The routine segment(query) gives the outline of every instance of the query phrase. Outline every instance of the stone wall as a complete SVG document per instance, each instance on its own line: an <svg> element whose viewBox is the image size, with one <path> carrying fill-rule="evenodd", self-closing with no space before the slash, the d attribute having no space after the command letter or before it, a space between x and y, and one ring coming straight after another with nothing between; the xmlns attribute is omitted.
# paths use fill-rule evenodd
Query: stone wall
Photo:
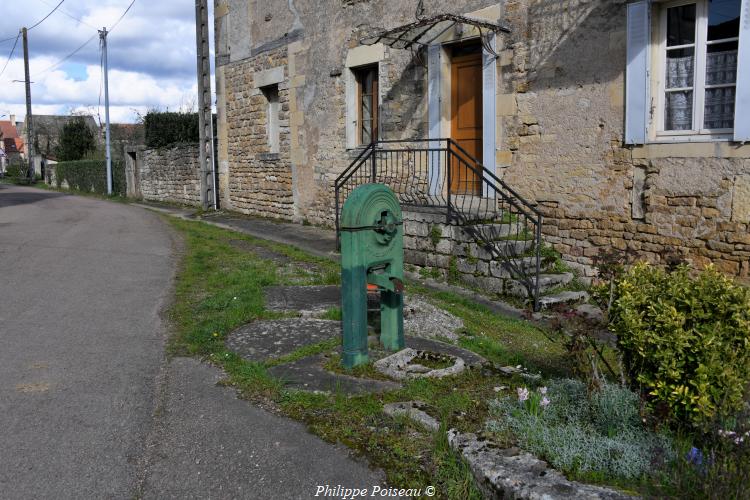
<svg viewBox="0 0 750 500"><path fill-rule="evenodd" d="M498 37L496 116L496 173L545 214L544 236L572 266L591 277L597 256L611 248L632 252L637 256L660 264L675 254L697 266L713 261L728 274L746 276L750 273L750 201L750 146L724 142L693 144L651 144L632 148L623 144L626 49L626 0L508 0L500 3L482 0L426 1L426 16L448 12L467 14L491 7L500 8L500 18L513 32ZM258 0L216 0L217 81L220 188L226 208L267 216L331 225L334 213L333 182L359 152L347 139L347 90L350 60L365 33L413 22L417 1L392 0L351 2L336 0L294 0L287 2L262 2ZM426 53L385 48L380 60L381 139L427 138ZM283 69L282 143L278 158L265 153L265 109L253 79L257 73L279 67Z"/></svg>
<svg viewBox="0 0 750 500"><path fill-rule="evenodd" d="M268 130L267 101L255 78L263 71L281 67L285 74L288 60L286 46L264 53L228 67L225 75L226 87L226 115L229 122L235 124L227 131L228 158L231 168L224 194L226 207L242 212L265 217L292 219L294 215L294 199L292 191L291 142L289 123L289 86L287 74L277 83L279 99L279 153L270 152L267 137Z"/></svg>
<svg viewBox="0 0 750 500"><path fill-rule="evenodd" d="M247 213L332 225L334 212L334 180L360 152L357 148L347 147L346 86L350 76L347 61L350 50L359 47L359 40L371 31L413 21L417 3L395 0L352 2L337 0L294 0L290 2L264 2L257 0L215 0L217 108L218 122L220 188L224 207ZM424 57L409 51L387 50L380 61L381 139L426 138L426 70ZM254 87L254 74L274 68L284 67L284 82L278 87L285 90L281 150L278 160L265 157L265 118L261 94ZM428 15L455 9L454 1L436 0L428 3ZM461 0L462 11L466 12L497 4L489 0Z"/></svg>
<svg viewBox="0 0 750 500"><path fill-rule="evenodd" d="M525 291L520 283L511 278L511 273L482 246L477 244L472 235L459 226L447 224L445 214L442 210L409 208L403 210L404 230L404 255L405 263L421 274L441 280L459 281L490 293L513 295L526 298ZM536 261L534 257L515 258L515 263L530 272L535 268ZM511 241L503 242L499 241L495 244L519 245L524 242ZM561 280L568 277L562 276L550 277L547 281L554 279ZM548 283L553 286L558 283Z"/></svg>
<svg viewBox="0 0 750 500"><path fill-rule="evenodd" d="M611 248L631 252L636 256L659 264L677 255L699 267L711 261L731 275L749 276L750 246L748 202L740 195L747 192L750 176L750 147L724 142L696 144L650 144L633 148L624 145L624 71L626 64L625 0L593 1L569 0L556 1L508 0L504 16L514 32L505 38L505 49L500 57L501 79L498 111L504 132L497 156L504 166L500 171L505 181L538 204L545 216L544 236L573 264L590 274L597 255Z"/></svg>
<svg viewBox="0 0 750 500"><path fill-rule="evenodd" d="M157 149L148 149L143 147L133 148L126 148L126 170L127 192L128 196L139 198L149 201L169 202L195 206L201 206L199 144L181 144L169 148Z"/></svg>

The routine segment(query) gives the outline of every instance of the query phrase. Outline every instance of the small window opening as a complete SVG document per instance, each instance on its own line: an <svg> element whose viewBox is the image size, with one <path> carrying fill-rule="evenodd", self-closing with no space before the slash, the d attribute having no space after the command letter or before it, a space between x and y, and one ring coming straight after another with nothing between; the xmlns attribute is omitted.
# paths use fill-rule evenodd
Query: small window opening
<svg viewBox="0 0 750 500"><path fill-rule="evenodd" d="M267 142L270 153L279 153L280 149L279 114L279 92L278 85L270 85L272 86L262 87L262 92L266 99L267 104L266 109L266 126Z"/></svg>

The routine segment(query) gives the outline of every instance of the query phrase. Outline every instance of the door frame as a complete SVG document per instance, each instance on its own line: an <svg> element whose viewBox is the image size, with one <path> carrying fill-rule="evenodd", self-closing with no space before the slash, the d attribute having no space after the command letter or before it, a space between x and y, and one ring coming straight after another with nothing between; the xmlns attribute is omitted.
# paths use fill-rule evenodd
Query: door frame
<svg viewBox="0 0 750 500"><path fill-rule="evenodd" d="M450 43L439 43L428 46L428 138L436 141L430 143L430 147L441 147L436 139L451 137L451 82ZM496 110L497 78L497 70L496 57L483 46L482 51L482 86L483 156L482 165L496 176L497 122ZM431 181L440 178L440 158L430 162L430 195L442 195L442 187ZM487 41L491 49L496 50L496 36L492 33ZM488 195L488 186L483 183L484 195Z"/></svg>

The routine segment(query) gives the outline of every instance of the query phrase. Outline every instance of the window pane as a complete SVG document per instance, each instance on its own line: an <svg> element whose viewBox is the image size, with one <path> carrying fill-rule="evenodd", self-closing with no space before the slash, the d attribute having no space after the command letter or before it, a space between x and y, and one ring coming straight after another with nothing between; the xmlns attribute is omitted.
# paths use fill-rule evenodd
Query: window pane
<svg viewBox="0 0 750 500"><path fill-rule="evenodd" d="M741 9L741 0L710 0L709 5L708 34L708 40L717 40L736 37L739 37L739 28Z"/></svg>
<svg viewBox="0 0 750 500"><path fill-rule="evenodd" d="M667 46L673 46L691 44L695 43L696 8L696 4L690 4L668 9L667 22Z"/></svg>
<svg viewBox="0 0 750 500"><path fill-rule="evenodd" d="M666 92L665 121L665 130L669 130L673 131L680 130L692 130L693 91L680 91L676 92Z"/></svg>
<svg viewBox="0 0 750 500"><path fill-rule="evenodd" d="M707 51L706 70L706 83L709 85L736 83L737 74L738 42L729 42L718 44L708 45Z"/></svg>
<svg viewBox="0 0 750 500"><path fill-rule="evenodd" d="M687 48L683 49L667 50L666 85L666 89L692 87L694 79L694 48Z"/></svg>
<svg viewBox="0 0 750 500"><path fill-rule="evenodd" d="M706 89L705 100L705 112L704 127L708 129L712 129L733 128L734 124L735 95L736 91L735 87L724 87L720 88Z"/></svg>

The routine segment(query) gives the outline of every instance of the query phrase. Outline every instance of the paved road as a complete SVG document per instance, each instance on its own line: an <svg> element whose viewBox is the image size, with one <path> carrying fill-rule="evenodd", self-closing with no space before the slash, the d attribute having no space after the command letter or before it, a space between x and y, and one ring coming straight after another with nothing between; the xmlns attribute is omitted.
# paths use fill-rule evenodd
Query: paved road
<svg viewBox="0 0 750 500"><path fill-rule="evenodd" d="M164 356L165 325L160 315L168 299L175 267L176 237L158 216L138 207L0 184L0 498L310 498L318 484L361 486L381 484L382 475L351 459L347 453L308 434L300 424L267 413L236 398L233 391L215 386L221 373L190 358L167 361Z"/></svg>

